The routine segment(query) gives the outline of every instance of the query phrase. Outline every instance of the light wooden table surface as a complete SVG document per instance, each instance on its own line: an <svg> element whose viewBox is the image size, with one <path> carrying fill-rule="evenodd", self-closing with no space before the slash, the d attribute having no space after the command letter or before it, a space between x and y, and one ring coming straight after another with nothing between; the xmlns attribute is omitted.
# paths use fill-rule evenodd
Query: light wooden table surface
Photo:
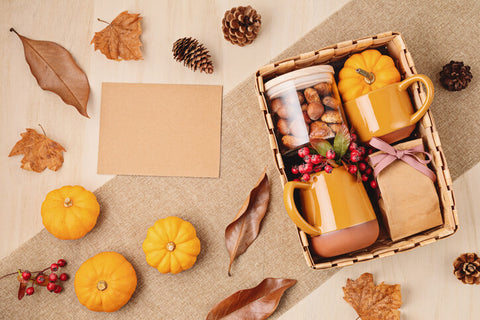
<svg viewBox="0 0 480 320"><path fill-rule="evenodd" d="M97 160L101 82L179 83L186 84L222 84L226 94L235 86L345 4L348 0L330 1L271 1L265 0L243 1L195 1L71 0L59 1L1 0L0 5L0 202L0 258L4 257L43 228L40 213L41 204L47 192L63 185L80 184L93 191L114 176L96 175ZM474 209L480 206L480 200L475 191L480 189L480 164L453 183L462 228L453 237L425 247L390 257L344 268L324 284L283 315L281 319L356 319L355 311L343 300L342 288L347 278L356 278L364 272L372 272L378 282L401 283L403 299L402 319L478 319L480 312L480 287L462 285L452 274L452 262L462 252L475 252L478 248L480 232L480 219L475 219ZM91 89L88 111L91 119L82 118L72 106L66 106L55 94L41 90L31 74L23 55L23 48L19 39L7 30L14 26L18 32L33 39L54 41L68 49L88 76ZM100 18L110 21L123 10L142 13L144 61L117 62L108 60L89 44L94 32L102 29L105 25L95 19ZM21 156L10 158L6 157L25 128L37 128L40 122L49 136L67 148L64 165L58 172L46 170L40 174L19 169ZM220 22L225 11L235 6L250 4L262 14L262 31L254 43L243 48L231 45L223 39ZM186 36L195 37L210 50L215 66L215 74L209 75L192 72L173 60L171 50L174 40Z"/></svg>

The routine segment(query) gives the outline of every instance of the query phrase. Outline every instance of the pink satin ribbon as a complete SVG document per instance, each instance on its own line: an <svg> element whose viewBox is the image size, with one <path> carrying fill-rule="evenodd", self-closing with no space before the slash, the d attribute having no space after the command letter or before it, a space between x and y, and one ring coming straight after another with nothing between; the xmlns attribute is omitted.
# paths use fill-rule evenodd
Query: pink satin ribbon
<svg viewBox="0 0 480 320"><path fill-rule="evenodd" d="M375 177L386 167L396 160L401 160L408 164L412 167L425 175L435 182L436 178L435 173L426 166L432 159L430 154L424 151L423 145L421 144L406 150L398 150L393 147L379 138L374 137L370 140L369 145L384 152L380 154L369 157L371 163L374 167L374 175ZM415 155L418 153L423 153L428 160L422 159Z"/></svg>

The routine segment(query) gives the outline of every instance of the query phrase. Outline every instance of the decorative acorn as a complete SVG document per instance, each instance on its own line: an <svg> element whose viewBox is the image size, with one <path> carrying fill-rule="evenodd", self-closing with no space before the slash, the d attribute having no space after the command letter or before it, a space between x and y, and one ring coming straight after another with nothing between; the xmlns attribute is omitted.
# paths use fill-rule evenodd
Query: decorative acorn
<svg viewBox="0 0 480 320"><path fill-rule="evenodd" d="M190 37L189 38L185 37L177 40L173 45L173 50L172 48L173 55L176 61L183 62L184 66L188 67L194 71L198 69L202 72L209 73L209 74L213 73L213 64L210 58L211 57L207 49L195 39Z"/></svg>
<svg viewBox="0 0 480 320"><path fill-rule="evenodd" d="M450 91L459 91L467 87L473 76L470 70L470 66L465 66L463 62L456 61L452 61L443 67L443 69L440 73L440 82L444 88Z"/></svg>
<svg viewBox="0 0 480 320"><path fill-rule="evenodd" d="M480 284L480 258L474 253L464 253L457 258L453 263L454 269L454 273L457 278L465 284Z"/></svg>
<svg viewBox="0 0 480 320"><path fill-rule="evenodd" d="M244 6L238 6L226 11L222 20L222 28L225 39L233 44L244 46L253 42L260 30L261 24L261 15L257 13L257 11L250 6L242 7Z"/></svg>

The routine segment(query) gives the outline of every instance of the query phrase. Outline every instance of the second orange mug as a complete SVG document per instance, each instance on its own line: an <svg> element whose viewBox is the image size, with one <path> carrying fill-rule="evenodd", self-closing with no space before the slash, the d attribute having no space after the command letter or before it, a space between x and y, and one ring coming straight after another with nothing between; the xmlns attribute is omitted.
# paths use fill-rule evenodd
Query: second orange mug
<svg viewBox="0 0 480 320"><path fill-rule="evenodd" d="M434 89L432 82L427 76L418 74L410 77L398 83L396 83L377 89L350 101L344 102L344 108L350 124L352 125L361 141L367 142L373 137L377 137L385 141L390 144L408 137L412 133L415 128L415 124L425 115L433 99ZM420 108L415 113L407 91L408 87L417 81L423 83L426 88L426 99Z"/></svg>

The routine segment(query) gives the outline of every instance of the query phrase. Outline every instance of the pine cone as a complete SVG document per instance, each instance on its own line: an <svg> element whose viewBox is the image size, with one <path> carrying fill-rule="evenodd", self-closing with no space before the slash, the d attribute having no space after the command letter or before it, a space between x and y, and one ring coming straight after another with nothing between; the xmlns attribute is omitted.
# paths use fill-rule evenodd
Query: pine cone
<svg viewBox="0 0 480 320"><path fill-rule="evenodd" d="M444 88L450 91L458 91L466 88L473 77L469 66L465 66L463 62L458 62L453 60L442 68L444 69L440 73L440 81Z"/></svg>
<svg viewBox="0 0 480 320"><path fill-rule="evenodd" d="M209 74L213 73L213 64L208 53L208 50L202 45L204 44L199 44L198 40L191 38L186 38L186 37L177 40L173 45L173 49L172 50L174 58L179 62L183 61L185 66L191 68L195 72L198 68L202 72L209 73Z"/></svg>
<svg viewBox="0 0 480 320"><path fill-rule="evenodd" d="M240 7L235 7L225 12L224 18L222 20L222 28L225 39L233 44L244 46L253 42L259 32L261 25L261 15L257 13L257 11L250 6L245 7L239 6Z"/></svg>
<svg viewBox="0 0 480 320"><path fill-rule="evenodd" d="M464 253L457 258L453 263L455 276L465 284L480 284L480 258L474 253Z"/></svg>

